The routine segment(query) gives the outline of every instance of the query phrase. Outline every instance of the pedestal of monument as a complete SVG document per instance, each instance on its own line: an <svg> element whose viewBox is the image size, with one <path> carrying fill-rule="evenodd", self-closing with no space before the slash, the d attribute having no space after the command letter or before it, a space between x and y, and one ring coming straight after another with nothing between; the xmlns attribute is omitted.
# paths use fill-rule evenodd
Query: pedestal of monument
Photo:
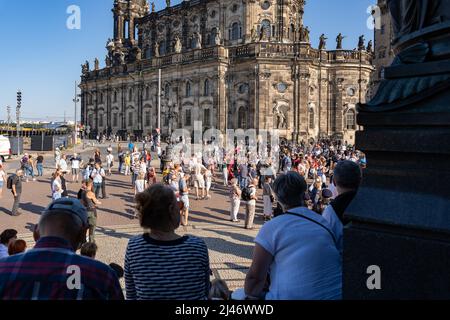
<svg viewBox="0 0 450 320"><path fill-rule="evenodd" d="M364 131L356 133L356 147L367 155L368 165L364 173L363 185L345 215L352 222L344 228L344 275L343 289L344 299L450 299L450 293L450 23L447 21L422 28L402 37L398 45L399 56L393 66L386 69L385 80L376 96L369 104L359 106L358 124L364 127ZM369 289L366 282L373 273L368 271L368 267L376 265L380 268L381 289Z"/></svg>

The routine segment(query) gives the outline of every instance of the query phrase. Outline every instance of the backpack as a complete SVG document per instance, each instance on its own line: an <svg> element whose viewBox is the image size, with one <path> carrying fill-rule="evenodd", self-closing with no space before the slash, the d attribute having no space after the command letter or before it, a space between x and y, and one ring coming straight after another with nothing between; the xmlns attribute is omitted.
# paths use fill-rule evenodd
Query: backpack
<svg viewBox="0 0 450 320"><path fill-rule="evenodd" d="M12 175L8 177L7 182L7 189L12 190L14 175Z"/></svg>
<svg viewBox="0 0 450 320"><path fill-rule="evenodd" d="M242 200L246 201L250 201L251 199L251 188L247 187L245 187L242 191L242 196L241 194Z"/></svg>

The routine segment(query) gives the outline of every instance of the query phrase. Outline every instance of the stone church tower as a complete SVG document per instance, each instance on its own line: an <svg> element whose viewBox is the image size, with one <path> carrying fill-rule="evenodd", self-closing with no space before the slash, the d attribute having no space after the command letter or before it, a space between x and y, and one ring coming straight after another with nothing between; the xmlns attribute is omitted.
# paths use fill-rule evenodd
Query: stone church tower
<svg viewBox="0 0 450 320"><path fill-rule="evenodd" d="M171 129L182 128L193 132L195 122L201 121L203 130L214 127L220 130L233 129L279 130L280 137L297 141L329 137L353 142L356 129L356 103L365 101L372 70L372 53L362 47L358 50L328 49L324 38L320 49L314 48L311 43L319 43L319 39L310 39L309 28L303 24L306 0L197 0L185 1L157 12L144 1L116 0L113 7L114 26L113 39L108 40L105 68L90 71L88 66L83 66L82 83L82 122L90 127L92 134L99 133L142 136L157 128L159 113L162 133L169 134ZM159 69L162 75L159 80Z"/></svg>

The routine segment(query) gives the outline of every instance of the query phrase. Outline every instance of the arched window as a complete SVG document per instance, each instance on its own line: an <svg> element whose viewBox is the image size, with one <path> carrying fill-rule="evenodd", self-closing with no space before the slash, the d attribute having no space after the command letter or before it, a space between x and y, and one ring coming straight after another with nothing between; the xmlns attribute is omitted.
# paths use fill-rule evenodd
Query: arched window
<svg viewBox="0 0 450 320"><path fill-rule="evenodd" d="M204 120L203 122L204 126L210 126L211 124L211 114L210 109L205 109L204 112Z"/></svg>
<svg viewBox="0 0 450 320"><path fill-rule="evenodd" d="M309 127L311 130L315 129L315 116L314 111L315 110L311 109L309 111Z"/></svg>
<svg viewBox="0 0 450 320"><path fill-rule="evenodd" d="M204 96L210 96L210 84L208 79L207 78L204 82Z"/></svg>
<svg viewBox="0 0 450 320"><path fill-rule="evenodd" d="M240 38L239 33L239 24L236 22L232 24L231 31L231 40L238 40Z"/></svg>
<svg viewBox="0 0 450 320"><path fill-rule="evenodd" d="M99 127L103 127L104 123L104 115L105 114L101 113L99 115Z"/></svg>
<svg viewBox="0 0 450 320"><path fill-rule="evenodd" d="M104 96L102 92L100 95L100 104L103 104L104 102Z"/></svg>
<svg viewBox="0 0 450 320"><path fill-rule="evenodd" d="M296 25L292 24L290 26L290 31L289 31L290 33L288 37L290 39L293 41L295 41L295 26Z"/></svg>
<svg viewBox="0 0 450 320"><path fill-rule="evenodd" d="M160 56L162 56L166 54L166 41L161 41L160 43L159 52Z"/></svg>
<svg viewBox="0 0 450 320"><path fill-rule="evenodd" d="M271 22L268 20L266 19L261 22L261 29L260 29L265 35L265 37L270 38L271 34Z"/></svg>
<svg viewBox="0 0 450 320"><path fill-rule="evenodd" d="M190 97L192 96L191 87L191 83L188 81L186 84L186 88L185 93L186 97Z"/></svg>
<svg viewBox="0 0 450 320"><path fill-rule="evenodd" d="M115 104L117 101L117 91L114 91L113 100Z"/></svg>
<svg viewBox="0 0 450 320"><path fill-rule="evenodd" d="M124 23L124 30L123 28L124 33L123 38L128 39L129 33L129 22L127 19Z"/></svg>
<svg viewBox="0 0 450 320"><path fill-rule="evenodd" d="M164 96L167 100L169 98L170 94L170 85L168 84L166 84L164 90Z"/></svg>
<svg viewBox="0 0 450 320"><path fill-rule="evenodd" d="M88 125L91 127L89 128L93 128L94 127L93 114L89 114L88 119Z"/></svg>
<svg viewBox="0 0 450 320"><path fill-rule="evenodd" d="M145 125L146 127L150 127L151 125L151 112L152 111L149 110L145 111Z"/></svg>
<svg viewBox="0 0 450 320"><path fill-rule="evenodd" d="M133 101L133 90L131 87L129 90L129 98L128 96L129 100L129 101Z"/></svg>
<svg viewBox="0 0 450 320"><path fill-rule="evenodd" d="M247 125L246 111L245 107L241 107L239 110L238 115L238 128L241 129L246 129Z"/></svg>
<svg viewBox="0 0 450 320"><path fill-rule="evenodd" d="M145 90L145 94L146 100L149 100L150 98L150 87L147 86Z"/></svg>
<svg viewBox="0 0 450 320"><path fill-rule="evenodd" d="M356 114L354 110L352 109L351 109L347 111L346 118L346 124L347 130L355 130L356 128Z"/></svg>
<svg viewBox="0 0 450 320"><path fill-rule="evenodd" d="M214 45L215 45L215 40L217 33L217 28L213 28L211 31L211 43L209 44Z"/></svg>
<svg viewBox="0 0 450 320"><path fill-rule="evenodd" d="M147 47L144 52L145 59L150 59L152 56L152 51L150 47Z"/></svg>
<svg viewBox="0 0 450 320"><path fill-rule="evenodd" d="M189 109L187 109L185 113L185 126L191 126L192 122L191 110Z"/></svg>
<svg viewBox="0 0 450 320"><path fill-rule="evenodd" d="M113 127L118 127L118 113L114 113L113 116Z"/></svg>
<svg viewBox="0 0 450 320"><path fill-rule="evenodd" d="M131 110L128 114L128 126L131 127L133 126L134 119L133 118L133 113Z"/></svg>

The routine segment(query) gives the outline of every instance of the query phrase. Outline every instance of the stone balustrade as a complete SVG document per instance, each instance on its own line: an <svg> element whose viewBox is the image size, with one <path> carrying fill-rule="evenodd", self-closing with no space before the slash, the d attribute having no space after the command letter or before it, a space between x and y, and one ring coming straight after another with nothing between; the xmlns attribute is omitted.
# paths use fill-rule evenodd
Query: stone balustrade
<svg viewBox="0 0 450 320"><path fill-rule="evenodd" d="M258 43L253 43L232 47L228 49L222 46L218 46L192 50L180 53L173 53L160 57L155 57L123 65L106 68L99 70L90 71L85 77L85 79L100 78L105 78L115 74L128 73L155 68L162 68L176 64L187 64L202 61L230 58L231 61L244 58L252 57L265 58L287 58L291 59L296 57L300 59L321 61L323 63L361 63L367 65L372 63L373 54L365 51L351 50L342 50L322 51L312 48L309 44L279 43L262 42Z"/></svg>

